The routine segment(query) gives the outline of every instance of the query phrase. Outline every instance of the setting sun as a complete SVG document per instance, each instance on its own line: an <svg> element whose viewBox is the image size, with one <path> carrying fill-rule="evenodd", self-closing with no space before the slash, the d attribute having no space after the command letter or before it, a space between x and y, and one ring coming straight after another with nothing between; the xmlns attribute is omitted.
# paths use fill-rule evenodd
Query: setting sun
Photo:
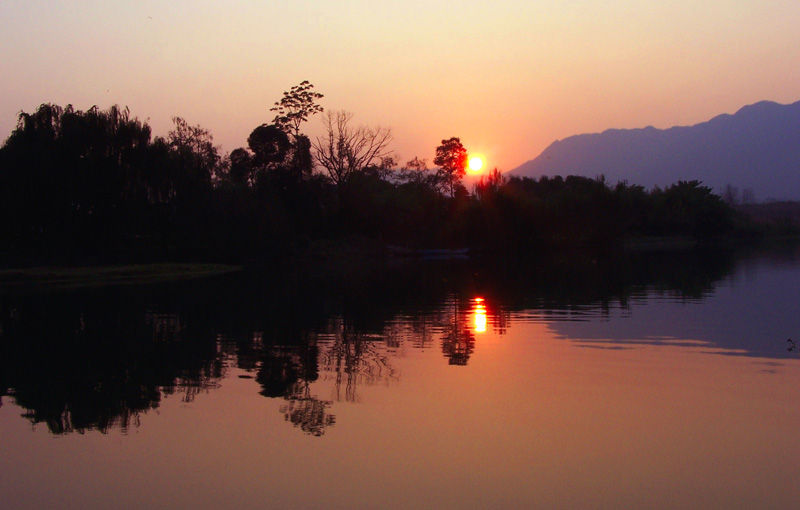
<svg viewBox="0 0 800 510"><path fill-rule="evenodd" d="M484 163L482 158L478 156L474 156L469 159L469 164L468 162L469 168L470 170L476 172L482 169Z"/></svg>

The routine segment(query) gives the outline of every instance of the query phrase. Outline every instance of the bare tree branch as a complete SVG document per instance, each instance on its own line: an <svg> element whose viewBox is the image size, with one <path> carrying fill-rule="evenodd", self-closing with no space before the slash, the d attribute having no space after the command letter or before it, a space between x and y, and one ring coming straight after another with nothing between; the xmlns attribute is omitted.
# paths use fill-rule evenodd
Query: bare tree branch
<svg viewBox="0 0 800 510"><path fill-rule="evenodd" d="M314 151L314 161L327 170L331 179L337 186L341 186L348 181L353 174L359 172L375 160L383 158L393 153L386 148L391 140L391 131L380 127L372 128L366 126L350 127L353 114L343 111L328 111L322 116L326 134L323 138L317 137L312 144Z"/></svg>

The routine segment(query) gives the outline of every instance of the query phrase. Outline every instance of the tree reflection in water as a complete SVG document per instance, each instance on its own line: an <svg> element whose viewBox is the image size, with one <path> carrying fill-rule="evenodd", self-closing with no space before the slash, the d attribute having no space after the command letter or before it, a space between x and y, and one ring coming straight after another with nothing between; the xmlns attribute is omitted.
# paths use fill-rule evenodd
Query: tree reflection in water
<svg viewBox="0 0 800 510"><path fill-rule="evenodd" d="M447 358L449 365L466 366L470 357L474 351L475 343L475 338L470 330L458 324L454 324L453 327L449 328L444 334L441 341L443 355Z"/></svg>
<svg viewBox="0 0 800 510"><path fill-rule="evenodd" d="M195 335L187 332L184 320L177 314L117 301L114 295L88 300L84 296L56 295L25 301L3 311L0 322L0 394L10 394L19 406L27 410L23 416L34 424L45 423L52 434L83 433L94 429L106 433L114 428L124 432L140 424L140 414L158 407L162 396L180 394L183 401L191 401L200 393L216 388L226 369L213 342L205 341L201 324L196 324Z"/></svg>
<svg viewBox="0 0 800 510"><path fill-rule="evenodd" d="M503 336L513 313L539 317L603 313L616 303L625 308L630 298L643 295L643 289L671 292L688 299L703 299L734 267L732 255L714 253L668 254L635 253L620 260L581 258L529 265L492 262L430 266L413 263L393 270L318 279L295 277L272 280L273 275L246 274L209 281L168 285L20 294L0 288L0 398L8 394L32 423L44 423L53 434L139 427L140 415L158 407L162 398L177 394L186 403L219 386L230 366L255 374L261 396L280 399L279 409L285 419L306 434L321 436L337 422L333 409L340 402L360 402L366 387L392 384L401 378L397 360L408 349L438 349L451 366L467 365L480 347L484 329Z"/></svg>
<svg viewBox="0 0 800 510"><path fill-rule="evenodd" d="M347 319L337 319L332 322L324 334L322 343L325 348L319 362L322 371L333 375L334 385L334 397L336 401L358 402L357 387L360 385L373 386L380 383L387 383L398 379L398 373L390 364L390 345L398 345L396 335L387 335L391 339L387 342L384 334L371 334L358 330ZM341 393L344 385L344 394Z"/></svg>
<svg viewBox="0 0 800 510"><path fill-rule="evenodd" d="M205 361L203 369L199 372L194 372L182 369L176 374L173 384L165 385L159 388L163 395L173 395L179 392L182 402L186 403L193 402L197 395L218 388L225 373L225 364L222 356L215 356ZM182 341L183 326L181 318L177 313L166 313L149 310L144 315L145 324L152 328L152 342L157 343L168 344ZM215 351L220 352L219 347Z"/></svg>
<svg viewBox="0 0 800 510"><path fill-rule="evenodd" d="M53 434L98 430L105 433L114 428L124 431L140 425L140 414L158 407L162 398L178 394L183 402L192 402L201 394L219 387L229 366L253 372L264 397L284 399L279 409L285 419L307 434L320 436L337 421L331 409L335 402L360 402L360 386L390 385L401 377L392 360L406 348L421 349L431 348L439 337L444 355L454 365L466 365L475 347L474 327L465 303L452 296L445 305L415 312L395 310L365 327L349 316L334 315L317 327L291 321L279 325L271 316L263 319L272 327L248 332L239 328L241 317L215 317L225 312L210 307L152 304L150 295L143 296L143 301L100 293L74 298L67 294L5 307L0 322L0 389L27 410L24 416L34 423L45 423ZM332 382L332 395L326 399L313 394L321 372L324 382ZM226 319L237 324L226 325Z"/></svg>
<svg viewBox="0 0 800 510"><path fill-rule="evenodd" d="M476 336L486 332L490 325L495 334L504 336L510 317L508 311L488 308L490 304L484 297L475 297L467 301L460 299L456 296L451 296L442 310L443 312L437 323L442 333L441 340L441 347L442 353L448 360L448 364L458 366L466 366L475 350Z"/></svg>
<svg viewBox="0 0 800 510"><path fill-rule="evenodd" d="M316 436L323 436L326 428L335 424L335 416L327 411L333 402L321 400L312 394L310 385L318 379L318 350L313 335L304 335L296 344L282 345L262 346L263 354L256 378L257 382L262 386L261 395L272 398L282 398L287 402L278 409L283 414L286 420L306 433ZM264 336L259 333L254 336L260 339Z"/></svg>
<svg viewBox="0 0 800 510"><path fill-rule="evenodd" d="M309 381L300 381L294 385L292 393L285 397L287 403L280 407L279 411L284 414L286 420L298 427L304 432L319 437L325 433L325 429L335 423L335 416L326 411L332 405L332 401L323 401L311 395Z"/></svg>

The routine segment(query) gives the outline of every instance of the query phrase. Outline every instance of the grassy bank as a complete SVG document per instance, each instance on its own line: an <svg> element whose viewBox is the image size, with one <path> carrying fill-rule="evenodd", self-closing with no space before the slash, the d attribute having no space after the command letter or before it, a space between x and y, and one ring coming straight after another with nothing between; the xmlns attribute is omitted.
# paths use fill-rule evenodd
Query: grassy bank
<svg viewBox="0 0 800 510"><path fill-rule="evenodd" d="M30 287L63 288L86 287L109 285L153 283L216 275L241 270L241 266L211 264L157 263L159 264L120 265L87 267L42 267L4 270L0 271L0 289L6 289Z"/></svg>

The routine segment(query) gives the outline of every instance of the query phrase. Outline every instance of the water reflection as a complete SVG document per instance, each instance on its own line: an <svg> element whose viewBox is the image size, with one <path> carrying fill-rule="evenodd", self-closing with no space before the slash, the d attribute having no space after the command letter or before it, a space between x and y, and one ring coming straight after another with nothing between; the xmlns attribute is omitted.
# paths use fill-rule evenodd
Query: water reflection
<svg viewBox="0 0 800 510"><path fill-rule="evenodd" d="M476 333L485 333L486 331L487 318L486 315L486 308L483 298L475 298L473 306L473 317L474 329Z"/></svg>
<svg viewBox="0 0 800 510"><path fill-rule="evenodd" d="M318 437L325 433L325 429L335 423L335 416L328 411L332 402L319 399L312 394L311 384L319 379L318 362L318 351L314 335L306 335L295 343L264 345L262 331L253 336L254 340L248 350L251 355L246 357L247 361L245 365L239 364L239 367L257 371L256 380L261 386L260 394L266 397L284 399L285 403L279 409L285 419L304 432ZM258 361L253 362L253 352L258 352Z"/></svg>
<svg viewBox="0 0 800 510"><path fill-rule="evenodd" d="M449 365L466 366L475 348L475 336L466 319L467 315L460 310L460 304L457 299L453 299L450 307L452 307L449 318L443 327L443 331L441 341L441 347L443 355L447 358Z"/></svg>
<svg viewBox="0 0 800 510"><path fill-rule="evenodd" d="M57 434L95 430L106 432L112 428L127 429L138 424L139 413L155 408L164 396L179 394L184 401L192 401L199 393L216 388L224 374L224 366L214 343L196 338L182 326L182 321L177 314L155 312L152 308L133 309L113 295L97 300L71 295L43 297L3 307L0 371L3 391L14 398L17 404L26 409L25 417L35 424L44 423L51 432Z"/></svg>
<svg viewBox="0 0 800 510"><path fill-rule="evenodd" d="M334 382L334 397L336 401L358 402L357 388L361 385L370 386L389 383L398 379L399 375L390 362L393 348L400 344L396 338L388 341L384 335L373 335L359 330L345 320L335 320L322 336L321 343L324 347L319 363L322 371Z"/></svg>
<svg viewBox="0 0 800 510"><path fill-rule="evenodd" d="M324 434L326 428L335 423L335 416L327 412L327 408L331 406L331 401L323 401L315 397L311 396L309 387L306 385L302 388L302 392L286 397L287 403L280 408L280 412L284 414L286 420L297 426L304 432L316 436L320 436Z"/></svg>
<svg viewBox="0 0 800 510"><path fill-rule="evenodd" d="M464 367L479 353L487 330L502 336L517 321L541 322L566 339L587 346L610 348L630 347L642 342L691 344L717 352L775 358L797 355L787 347L800 286L796 250L779 257L732 253L629 254L619 260L583 254L560 255L528 265L482 261L415 264L337 277L303 279L296 274L228 276L201 282L23 295L4 294L0 298L0 396L10 396L33 424L43 423L52 434L136 428L142 414L159 407L161 400L175 395L188 404L218 387L232 367L252 374L261 396L281 400L276 410L302 433L320 437L337 423L335 406L361 402L362 388L395 385L402 377L396 361L410 350L439 350L449 366Z"/></svg>

